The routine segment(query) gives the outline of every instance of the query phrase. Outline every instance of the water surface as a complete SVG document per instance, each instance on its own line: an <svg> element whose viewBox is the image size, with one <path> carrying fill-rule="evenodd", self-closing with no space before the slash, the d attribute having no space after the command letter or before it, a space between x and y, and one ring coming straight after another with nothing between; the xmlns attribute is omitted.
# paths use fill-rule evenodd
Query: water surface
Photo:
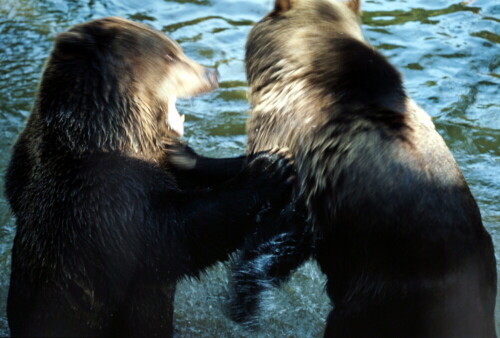
<svg viewBox="0 0 500 338"><path fill-rule="evenodd" d="M217 69L221 75L220 90L188 101L181 101L178 108L187 115L186 138L200 153L219 157L241 154L245 149L246 89L243 58L245 38L252 24L263 16L274 5L272 0L180 0L176 1L156 0L141 1L131 0L0 0L0 177L4 175L11 148L29 113L43 63L50 50L54 36L74 24L104 16L117 15L149 24L163 31L179 41L188 55L200 63ZM432 0L365 0L363 11L364 30L371 43L381 50L404 75L407 91L432 117L439 131L453 152L480 206L484 223L492 235L498 252L500 245L500 31L500 4L498 0L458 1ZM324 320L330 308L323 290L324 278L314 264L306 264L283 289L270 293L262 328L258 335L264 337L321 337ZM233 337L254 336L231 323L223 314L227 275L223 264L210 269L199 281L185 281L179 285L176 297L175 323L179 337ZM11 247L15 226L4 197L0 194L0 336L8 334L5 310Z"/></svg>

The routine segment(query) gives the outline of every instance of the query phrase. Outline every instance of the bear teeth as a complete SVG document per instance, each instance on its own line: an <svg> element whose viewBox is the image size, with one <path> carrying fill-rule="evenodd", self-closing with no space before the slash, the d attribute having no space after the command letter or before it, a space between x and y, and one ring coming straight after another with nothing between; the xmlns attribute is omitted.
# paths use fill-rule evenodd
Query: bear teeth
<svg viewBox="0 0 500 338"><path fill-rule="evenodd" d="M168 104L167 121L166 121L169 128L175 132L180 136L178 137L182 137L184 133L184 126L185 116L183 115L181 116L177 110L175 105L176 101L176 97L171 97Z"/></svg>

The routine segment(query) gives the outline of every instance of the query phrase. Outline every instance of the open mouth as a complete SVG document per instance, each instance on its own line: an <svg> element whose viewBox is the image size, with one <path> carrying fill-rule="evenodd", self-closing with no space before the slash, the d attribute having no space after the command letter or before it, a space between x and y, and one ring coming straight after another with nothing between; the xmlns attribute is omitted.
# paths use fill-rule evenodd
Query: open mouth
<svg viewBox="0 0 500 338"><path fill-rule="evenodd" d="M168 101L168 105L167 124L171 130L172 130L180 136L178 137L182 137L184 133L184 127L185 115L180 115L176 107L176 97L170 97Z"/></svg>
<svg viewBox="0 0 500 338"><path fill-rule="evenodd" d="M168 103L168 113L166 122L169 128L181 137L184 135L184 126L185 116L179 113L176 107L176 101L177 97L184 97L186 98L212 91L218 87L218 73L215 71L207 70L203 68L202 76L197 72L188 72L186 71L179 74L183 76L182 81L177 81L185 85L178 85L175 89L176 96L169 96ZM172 81L171 79L167 79L162 87L161 92L173 93L170 87L169 87ZM195 86L192 84L198 84Z"/></svg>

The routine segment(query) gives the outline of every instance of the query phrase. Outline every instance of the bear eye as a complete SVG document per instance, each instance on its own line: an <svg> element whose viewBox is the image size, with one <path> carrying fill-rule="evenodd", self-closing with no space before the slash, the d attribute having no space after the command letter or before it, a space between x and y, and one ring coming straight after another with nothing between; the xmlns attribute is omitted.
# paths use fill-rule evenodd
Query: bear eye
<svg viewBox="0 0 500 338"><path fill-rule="evenodd" d="M164 57L168 62L172 62L176 60L177 58L174 54L170 53L166 53L164 56Z"/></svg>

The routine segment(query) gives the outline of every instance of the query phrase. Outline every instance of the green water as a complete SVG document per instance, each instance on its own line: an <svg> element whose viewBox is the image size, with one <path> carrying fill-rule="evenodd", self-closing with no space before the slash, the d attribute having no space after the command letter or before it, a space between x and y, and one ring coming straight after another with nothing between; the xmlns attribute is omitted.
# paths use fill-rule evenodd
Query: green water
<svg viewBox="0 0 500 338"><path fill-rule="evenodd" d="M228 156L242 153L245 147L246 89L244 70L244 42L252 23L260 19L273 5L273 0L180 0L176 1L156 0L80 0L0 0L0 177L4 175L11 147L29 113L44 60L50 50L53 37L73 24L104 16L116 15L147 23L167 33L179 41L188 55L202 64L217 68L221 75L220 90L188 101L180 101L178 109L187 115L186 138L199 152L212 156ZM484 223L492 235L498 252L500 242L500 0L470 0L468 4L449 0L364 0L363 18L366 35L404 74L407 91L433 118L439 131L453 152L480 206ZM270 293L259 337L316 337L321 335L323 323L330 306L323 291L324 278L314 264L306 264L283 289ZM231 323L223 314L227 274L222 264L208 271L199 281L185 281L177 288L175 318L178 336L183 337L227 337L256 336ZM14 221L4 197L0 193L0 336L8 334L5 307L8 284L11 245L15 230ZM0 186L3 192L3 179Z"/></svg>

